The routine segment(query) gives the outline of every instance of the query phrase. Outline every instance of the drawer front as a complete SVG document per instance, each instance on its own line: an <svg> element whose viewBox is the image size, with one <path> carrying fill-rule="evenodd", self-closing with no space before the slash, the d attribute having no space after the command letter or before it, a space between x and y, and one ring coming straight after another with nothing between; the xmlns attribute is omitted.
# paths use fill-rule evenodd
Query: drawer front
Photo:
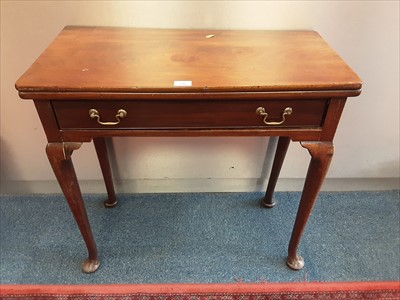
<svg viewBox="0 0 400 300"><path fill-rule="evenodd" d="M52 103L59 125L61 129L138 129L209 128L248 128L317 127L321 126L328 101L319 99L315 100L297 100L199 100L171 100L163 101L159 100L101 101L53 101Z"/></svg>

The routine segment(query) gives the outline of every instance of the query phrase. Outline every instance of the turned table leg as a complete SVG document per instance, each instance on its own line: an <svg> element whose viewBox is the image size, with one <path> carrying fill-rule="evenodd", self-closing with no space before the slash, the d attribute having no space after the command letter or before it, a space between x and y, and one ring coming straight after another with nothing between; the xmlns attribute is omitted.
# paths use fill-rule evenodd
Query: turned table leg
<svg viewBox="0 0 400 300"><path fill-rule="evenodd" d="M273 199L273 195L275 188L283 162L285 158L290 142L290 137L279 137L278 144L276 150L272 168L265 197L261 201L261 206L268 208L272 208L277 203Z"/></svg>
<svg viewBox="0 0 400 300"><path fill-rule="evenodd" d="M116 207L117 201L115 194L114 186L113 181L111 169L108 157L108 154L105 139L106 138L100 137L98 138L93 138L93 140L96 151L100 165L107 191L108 195L108 199L104 200L104 206L108 208Z"/></svg>
<svg viewBox="0 0 400 300"><path fill-rule="evenodd" d="M334 147L332 142L301 142L301 145L309 151L311 158L300 202L291 238L289 243L288 252L287 265L294 270L298 270L304 268L304 260L301 256L297 255L297 250L301 236L304 230L305 226L314 204L327 172L334 152Z"/></svg>
<svg viewBox="0 0 400 300"><path fill-rule="evenodd" d="M63 192L85 242L88 250L88 259L85 260L82 265L83 272L88 273L96 272L100 264L98 257L97 251L84 204L71 157L73 151L80 148L81 143L60 143L49 143L46 148L47 155L55 175Z"/></svg>

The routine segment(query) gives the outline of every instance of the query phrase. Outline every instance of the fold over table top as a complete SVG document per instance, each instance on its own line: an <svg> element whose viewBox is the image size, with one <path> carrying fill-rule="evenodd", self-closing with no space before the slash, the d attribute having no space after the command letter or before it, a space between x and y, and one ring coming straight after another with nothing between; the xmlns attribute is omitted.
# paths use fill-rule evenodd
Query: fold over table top
<svg viewBox="0 0 400 300"><path fill-rule="evenodd" d="M42 54L16 83L16 87L23 99L42 93L51 94L95 92L106 93L136 93L249 92L311 91L334 91L349 92L349 96L356 95L361 88L361 80L315 31L188 30L168 29L141 29L131 28L66 26Z"/></svg>

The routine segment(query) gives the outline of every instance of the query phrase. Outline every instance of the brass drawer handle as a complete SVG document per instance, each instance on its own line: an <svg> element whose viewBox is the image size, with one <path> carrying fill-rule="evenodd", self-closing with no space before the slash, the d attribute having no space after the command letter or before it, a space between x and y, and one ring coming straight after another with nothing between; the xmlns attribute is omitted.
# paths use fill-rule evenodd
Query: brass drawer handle
<svg viewBox="0 0 400 300"><path fill-rule="evenodd" d="M98 123L102 125L105 125L110 126L119 124L121 121L121 119L127 116L127 112L123 109L119 109L116 114L115 117L117 120L116 122L103 122L100 120L100 116L98 111L95 109L90 109L89 111L89 115L92 119L96 118Z"/></svg>
<svg viewBox="0 0 400 300"><path fill-rule="evenodd" d="M266 120L268 116L268 113L266 112L264 107L258 107L256 110L256 114L259 115L263 116L263 122L267 125L280 125L284 123L285 121L285 116L287 115L291 115L293 111L294 110L290 107L285 108L285 109L282 114L282 120L278 122L267 122Z"/></svg>

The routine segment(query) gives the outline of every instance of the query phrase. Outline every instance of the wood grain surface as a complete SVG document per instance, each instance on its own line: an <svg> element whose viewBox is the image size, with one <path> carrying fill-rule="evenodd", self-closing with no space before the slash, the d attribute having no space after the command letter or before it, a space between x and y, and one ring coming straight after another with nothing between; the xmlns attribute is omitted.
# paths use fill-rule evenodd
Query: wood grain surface
<svg viewBox="0 0 400 300"><path fill-rule="evenodd" d="M345 90L357 90L361 88L361 80L350 68L326 43L315 31L263 31L209 30L145 29L105 27L81 27L67 26L16 83L16 88L22 93L37 92L123 92L127 93L150 92L195 92L220 91L225 92ZM174 86L174 81L192 81L192 86L178 87Z"/></svg>

